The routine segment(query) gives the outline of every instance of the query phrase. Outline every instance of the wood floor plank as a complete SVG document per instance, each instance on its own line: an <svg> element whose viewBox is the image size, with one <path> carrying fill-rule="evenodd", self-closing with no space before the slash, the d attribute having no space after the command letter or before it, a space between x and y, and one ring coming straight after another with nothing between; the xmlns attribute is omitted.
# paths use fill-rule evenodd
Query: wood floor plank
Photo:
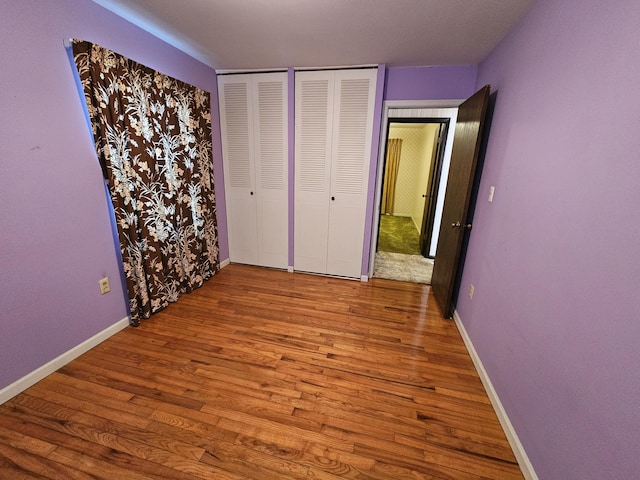
<svg viewBox="0 0 640 480"><path fill-rule="evenodd" d="M519 479L523 477L454 322L441 318L428 286L375 279L368 283L240 265L229 265L195 291L135 328L126 328L0 407L0 479L96 479L125 478L129 479L316 480Z"/></svg>
<svg viewBox="0 0 640 480"><path fill-rule="evenodd" d="M89 475L76 469L69 469L55 461L0 443L0 478L7 479L39 479L64 480L95 480L95 476Z"/></svg>
<svg viewBox="0 0 640 480"><path fill-rule="evenodd" d="M14 448L22 449L24 452L45 457L53 451L56 447L56 445L42 440L38 438L23 433L10 430L5 427L0 427L0 442Z"/></svg>

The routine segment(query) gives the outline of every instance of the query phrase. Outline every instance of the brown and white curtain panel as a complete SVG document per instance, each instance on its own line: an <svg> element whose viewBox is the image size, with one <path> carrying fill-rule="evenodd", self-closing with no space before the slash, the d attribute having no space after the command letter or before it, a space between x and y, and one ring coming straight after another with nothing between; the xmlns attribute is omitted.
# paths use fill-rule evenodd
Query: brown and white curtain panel
<svg viewBox="0 0 640 480"><path fill-rule="evenodd" d="M92 126L97 154L108 184L116 219L128 291L133 325L173 302L183 293L191 292L219 270L219 259L212 163L210 97L209 93L153 70L97 45L75 40L72 47L75 61L81 80Z"/></svg>
<svg viewBox="0 0 640 480"><path fill-rule="evenodd" d="M383 186L381 212L383 214L393 214L395 201L396 187L400 161L401 153L402 139L389 139L387 145L387 153L385 165L385 172Z"/></svg>

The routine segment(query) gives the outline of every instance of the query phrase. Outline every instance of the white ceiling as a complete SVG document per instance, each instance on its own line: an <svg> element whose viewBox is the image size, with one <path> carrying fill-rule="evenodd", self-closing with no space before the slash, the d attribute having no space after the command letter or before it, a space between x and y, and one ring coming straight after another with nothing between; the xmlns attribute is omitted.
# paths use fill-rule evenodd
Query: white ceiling
<svg viewBox="0 0 640 480"><path fill-rule="evenodd" d="M531 6L535 0L93 0L217 70L268 69L282 67L310 67L376 64L384 63L390 66L474 65L482 61Z"/></svg>

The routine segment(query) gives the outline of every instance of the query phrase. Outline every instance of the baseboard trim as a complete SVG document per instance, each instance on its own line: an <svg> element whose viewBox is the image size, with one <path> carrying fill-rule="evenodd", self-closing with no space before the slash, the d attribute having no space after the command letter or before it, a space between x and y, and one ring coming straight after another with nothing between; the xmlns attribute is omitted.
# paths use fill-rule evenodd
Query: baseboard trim
<svg viewBox="0 0 640 480"><path fill-rule="evenodd" d="M369 281L369 277L366 275L361 275L360 280L361 282L365 283Z"/></svg>
<svg viewBox="0 0 640 480"><path fill-rule="evenodd" d="M126 317L76 346L4 388L0 392L0 405L4 403L73 360L126 327L130 325L130 318Z"/></svg>
<svg viewBox="0 0 640 480"><path fill-rule="evenodd" d="M230 263L230 259L228 258L226 259L221 261L220 263L220 267L221 269L229 265Z"/></svg>
<svg viewBox="0 0 640 480"><path fill-rule="evenodd" d="M287 267L287 272L290 273L294 273L294 266L291 265Z"/></svg>
<svg viewBox="0 0 640 480"><path fill-rule="evenodd" d="M526 480L539 480L537 475L501 402L484 367L456 309L453 315L455 323L461 335L489 398L516 458L520 468Z"/></svg>

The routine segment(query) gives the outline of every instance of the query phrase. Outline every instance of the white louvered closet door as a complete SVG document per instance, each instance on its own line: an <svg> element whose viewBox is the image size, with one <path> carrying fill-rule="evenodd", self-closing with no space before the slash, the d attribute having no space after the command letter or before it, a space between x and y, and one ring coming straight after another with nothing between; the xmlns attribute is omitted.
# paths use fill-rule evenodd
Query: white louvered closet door
<svg viewBox="0 0 640 480"><path fill-rule="evenodd" d="M300 270L359 278L361 273L369 166L370 161L376 69L358 70L296 72L296 163L294 268Z"/></svg>
<svg viewBox="0 0 640 480"><path fill-rule="evenodd" d="M258 264L257 244L256 239L257 229L255 190L254 152L251 89L251 80L249 75L235 75L231 76L218 77L224 174L230 257L231 262Z"/></svg>
<svg viewBox="0 0 640 480"><path fill-rule="evenodd" d="M286 73L254 74L222 76L218 78L228 228L230 260L234 262L281 268L286 268L288 261L288 232L287 81Z"/></svg>
<svg viewBox="0 0 640 480"><path fill-rule="evenodd" d="M286 73L254 74L253 90L254 106L256 185L257 219L257 244L259 265L282 268L286 268L288 263L288 124L287 77Z"/></svg>
<svg viewBox="0 0 640 480"><path fill-rule="evenodd" d="M295 123L296 127L295 140L294 247L294 266L296 270L320 273L327 273L327 258L330 186L331 146L334 83L332 72L297 72L295 90Z"/></svg>
<svg viewBox="0 0 640 480"><path fill-rule="evenodd" d="M361 274L368 185L375 95L376 70L375 69L335 71L335 108L334 112L331 181L331 196L328 235L327 271L332 274L359 278Z"/></svg>

